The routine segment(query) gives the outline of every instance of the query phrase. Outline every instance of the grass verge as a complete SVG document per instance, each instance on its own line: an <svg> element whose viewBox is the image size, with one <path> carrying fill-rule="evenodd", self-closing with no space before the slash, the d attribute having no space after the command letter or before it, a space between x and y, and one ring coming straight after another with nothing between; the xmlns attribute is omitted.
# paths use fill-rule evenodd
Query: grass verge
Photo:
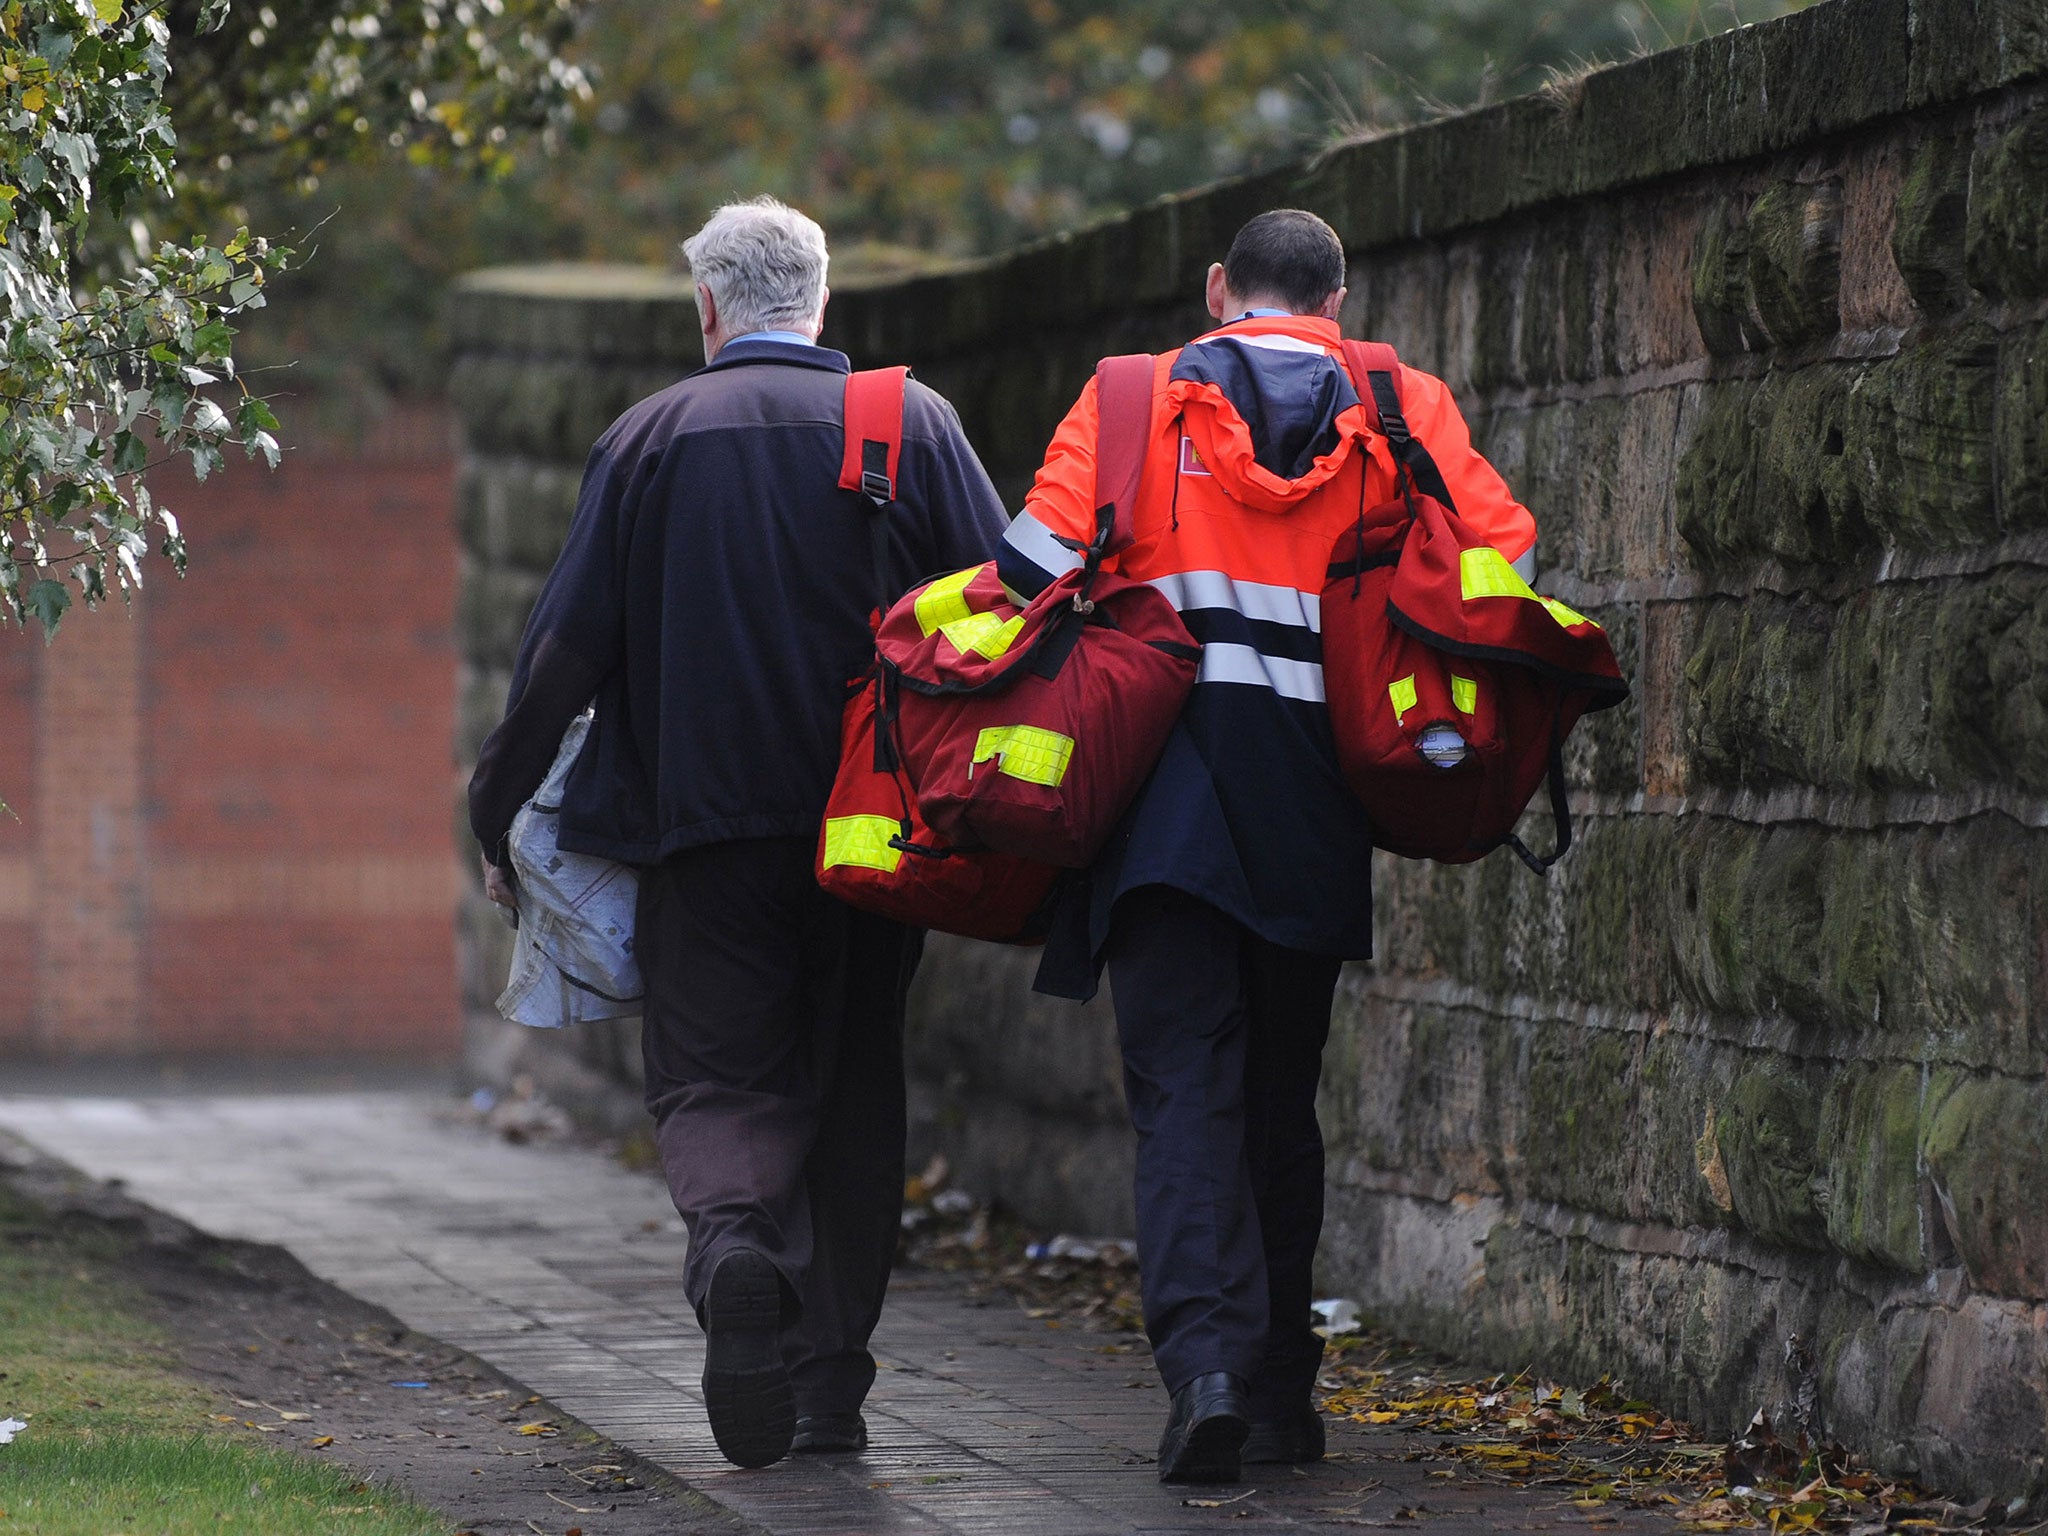
<svg viewBox="0 0 2048 1536"><path fill-rule="evenodd" d="M0 1536L311 1536L346 1530L352 1536L446 1536L448 1522L396 1490L362 1480L346 1469L271 1448L217 1423L221 1404L185 1375L138 1293L119 1277L123 1245L105 1234L70 1229L0 1188L0 1419L26 1420L28 1427L0 1449Z"/></svg>

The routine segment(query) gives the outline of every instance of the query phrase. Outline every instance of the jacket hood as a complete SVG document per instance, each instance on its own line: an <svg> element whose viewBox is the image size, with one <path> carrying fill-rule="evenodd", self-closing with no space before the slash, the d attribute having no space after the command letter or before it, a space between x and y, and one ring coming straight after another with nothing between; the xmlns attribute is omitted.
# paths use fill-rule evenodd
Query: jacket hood
<svg viewBox="0 0 2048 1536"><path fill-rule="evenodd" d="M1297 505L1337 474L1371 433L1367 411L1341 362L1327 350L1340 344L1337 324L1317 317L1291 316L1241 321L1200 338L1182 348L1169 373L1167 398L1202 463L1234 499L1256 510L1282 513Z"/></svg>

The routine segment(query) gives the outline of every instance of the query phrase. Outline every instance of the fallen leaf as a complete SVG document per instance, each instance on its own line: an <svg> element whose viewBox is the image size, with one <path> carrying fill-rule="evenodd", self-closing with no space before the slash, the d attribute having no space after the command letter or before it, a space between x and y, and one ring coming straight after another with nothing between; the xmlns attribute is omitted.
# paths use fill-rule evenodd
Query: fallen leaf
<svg viewBox="0 0 2048 1536"><path fill-rule="evenodd" d="M1227 1499L1186 1498L1182 1502L1185 1507L1200 1508L1221 1508L1238 1503L1256 1493L1258 1489L1254 1488Z"/></svg>
<svg viewBox="0 0 2048 1536"><path fill-rule="evenodd" d="M330 1435L323 1435L314 1438L308 1443L314 1448L324 1448L334 1443L334 1437Z"/></svg>

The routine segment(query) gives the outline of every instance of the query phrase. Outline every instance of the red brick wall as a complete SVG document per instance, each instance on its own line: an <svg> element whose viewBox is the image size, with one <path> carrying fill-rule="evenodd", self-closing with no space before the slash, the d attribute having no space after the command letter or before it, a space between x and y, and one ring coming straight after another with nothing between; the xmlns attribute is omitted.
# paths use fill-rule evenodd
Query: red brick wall
<svg viewBox="0 0 2048 1536"><path fill-rule="evenodd" d="M32 836L28 822L33 810L34 738L31 728L37 684L36 652L41 643L19 632L0 629L0 798L16 815L0 815L0 1052L17 1047L27 1036L34 1008L36 930L33 925Z"/></svg>
<svg viewBox="0 0 2048 1536"><path fill-rule="evenodd" d="M273 474L238 461L208 485L164 484L193 548L192 573L180 582L159 562L132 609L73 614L47 654L36 636L0 636L0 795L21 811L23 825L0 828L0 941L10 977L33 972L0 997L0 1046L37 1054L452 1055L460 1043L453 953L454 855L451 829L454 551L452 450L439 412L362 446L307 445Z"/></svg>

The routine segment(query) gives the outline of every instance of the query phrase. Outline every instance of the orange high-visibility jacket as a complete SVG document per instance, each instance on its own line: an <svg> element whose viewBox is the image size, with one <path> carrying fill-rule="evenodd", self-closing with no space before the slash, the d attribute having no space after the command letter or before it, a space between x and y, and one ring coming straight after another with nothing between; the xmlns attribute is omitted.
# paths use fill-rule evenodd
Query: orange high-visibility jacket
<svg viewBox="0 0 2048 1536"><path fill-rule="evenodd" d="M1040 987L1085 996L1116 895L1144 884L1169 884L1221 908L1270 941L1313 952L1363 958L1370 952L1369 833L1337 770L1321 676L1320 597L1334 544L1362 510L1396 497L1394 461L1342 363L1338 325L1309 315L1242 318L1157 359L1149 450L1134 513L1134 539L1108 565L1165 592L1204 648L1197 686L1158 770L1095 872L1084 952L1079 921L1049 947ZM1004 584L1027 597L1080 560L1074 548L1094 534L1097 403L1092 379L1055 434L1028 498L998 554ZM1468 428L1444 383L1405 366L1398 382L1409 428L1433 456L1459 513L1527 575L1533 574L1535 523L1472 444Z"/></svg>

